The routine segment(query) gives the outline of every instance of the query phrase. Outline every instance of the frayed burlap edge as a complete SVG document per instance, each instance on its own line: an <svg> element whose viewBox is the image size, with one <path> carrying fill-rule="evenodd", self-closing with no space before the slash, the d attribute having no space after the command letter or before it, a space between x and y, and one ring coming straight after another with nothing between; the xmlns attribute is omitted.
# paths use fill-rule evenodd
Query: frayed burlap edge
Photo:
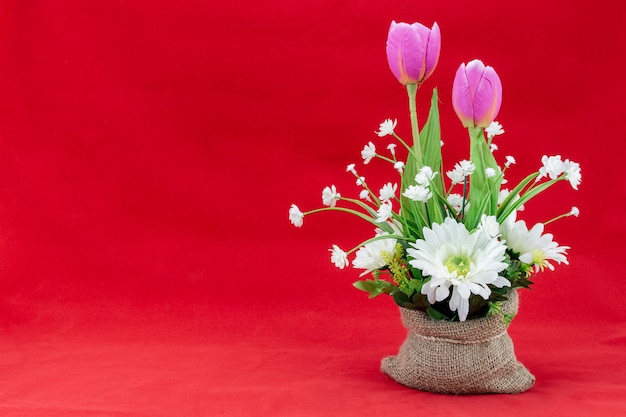
<svg viewBox="0 0 626 417"><path fill-rule="evenodd" d="M425 391L448 394L520 393L529 389L534 385L535 377L516 359L512 341L501 316L497 315L463 322L452 322L432 320L425 312L400 308L402 321L408 332L407 337L396 356L390 356L383 359L381 365L381 371L403 385ZM518 295L516 291L511 291L502 308L505 313L514 314L518 311Z"/></svg>

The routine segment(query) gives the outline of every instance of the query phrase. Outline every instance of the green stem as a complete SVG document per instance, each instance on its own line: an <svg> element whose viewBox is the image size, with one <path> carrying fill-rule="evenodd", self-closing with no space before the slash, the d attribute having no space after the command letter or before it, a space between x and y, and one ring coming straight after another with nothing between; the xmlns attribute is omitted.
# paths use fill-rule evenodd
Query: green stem
<svg viewBox="0 0 626 417"><path fill-rule="evenodd" d="M414 146L413 146L416 157L417 162L420 167L423 166L421 146L420 142L419 133L417 113L417 95L418 85L415 83L410 83L406 85L409 98L410 120L411 120L412 134Z"/></svg>

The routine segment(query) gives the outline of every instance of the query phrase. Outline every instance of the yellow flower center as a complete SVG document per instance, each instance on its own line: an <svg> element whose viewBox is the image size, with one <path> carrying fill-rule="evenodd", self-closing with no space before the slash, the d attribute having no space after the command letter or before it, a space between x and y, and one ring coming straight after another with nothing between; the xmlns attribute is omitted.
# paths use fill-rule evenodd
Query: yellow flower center
<svg viewBox="0 0 626 417"><path fill-rule="evenodd" d="M532 253L533 259L533 264L540 268L541 271L545 270L544 269L548 264L546 257L546 253L543 251L539 249L535 249Z"/></svg>
<svg viewBox="0 0 626 417"><path fill-rule="evenodd" d="M469 257L462 255L455 255L447 259L445 265L450 273L457 272L457 276L466 276L469 271L470 271L470 267L471 261Z"/></svg>

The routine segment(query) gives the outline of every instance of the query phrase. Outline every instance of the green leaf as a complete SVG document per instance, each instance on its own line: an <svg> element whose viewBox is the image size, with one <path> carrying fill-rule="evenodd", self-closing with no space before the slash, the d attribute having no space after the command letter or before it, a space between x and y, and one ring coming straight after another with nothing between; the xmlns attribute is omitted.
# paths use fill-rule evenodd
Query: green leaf
<svg viewBox="0 0 626 417"><path fill-rule="evenodd" d="M449 317L442 313L434 309L433 307L429 306L426 311L427 311L428 315L435 320L449 320Z"/></svg>

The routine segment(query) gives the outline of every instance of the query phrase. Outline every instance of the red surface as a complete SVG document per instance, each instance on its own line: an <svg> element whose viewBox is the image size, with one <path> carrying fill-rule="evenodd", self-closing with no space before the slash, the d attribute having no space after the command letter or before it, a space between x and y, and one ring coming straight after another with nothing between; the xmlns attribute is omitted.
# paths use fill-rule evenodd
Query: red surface
<svg viewBox="0 0 626 417"><path fill-rule="evenodd" d="M0 416L386 416L391 415L626 416L626 312L623 289L624 208L626 193L621 173L624 158L623 83L624 5L613 1L574 3L568 1L488 2L329 1L56 1L15 0L0 2ZM350 286L357 272L336 270L329 262L327 250L333 243L347 248L371 234L360 222L337 214L307 218L301 230L290 226L286 211L293 201L304 209L320 206L320 190L333 182L345 196L358 192L344 165L359 161L359 151L369 139L384 147L387 143L372 133L384 118L399 118L398 130L405 138L409 132L404 91L388 70L383 48L390 20L439 22L444 42L439 66L422 91L439 86L447 164L466 156L466 134L449 105L451 84L457 65L477 57L496 68L503 82L504 98L499 118L507 133L497 140L500 156L513 154L519 162L510 172L513 179L537 168L542 154L557 154L581 163L584 181L576 193L565 183L527 208L529 221L545 220L578 205L581 218L569 218L548 227L559 243L570 246L570 265L537 277L535 289L523 293L521 311L510 329L519 359L537 376L536 386L526 394L453 397L423 393L400 386L378 373L379 359L396 351L405 334L391 299L370 300ZM368 178L385 181L393 175L381 163L358 168ZM425 114L430 92L421 94L420 111Z"/></svg>

